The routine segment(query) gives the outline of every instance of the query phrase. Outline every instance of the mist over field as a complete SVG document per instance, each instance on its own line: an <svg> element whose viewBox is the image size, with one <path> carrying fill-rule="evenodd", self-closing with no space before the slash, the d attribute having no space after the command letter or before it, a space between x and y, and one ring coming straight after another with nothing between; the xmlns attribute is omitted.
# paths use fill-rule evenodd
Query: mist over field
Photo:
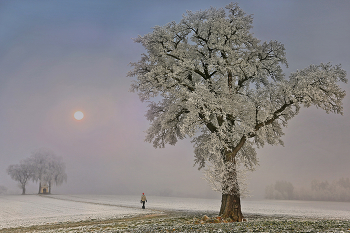
<svg viewBox="0 0 350 233"><path fill-rule="evenodd" d="M350 182L349 178L339 178L341 179L331 181L331 182L326 181L312 180L308 186L300 187L296 187L290 182L281 180L277 181L273 184L266 186L265 191L265 198L269 199L286 200L297 200L320 201L348 202L350 202Z"/></svg>
<svg viewBox="0 0 350 233"><path fill-rule="evenodd" d="M148 103L140 101L136 93L129 92L132 79L125 76L131 68L129 63L138 61L144 51L141 45L133 42L132 38L152 32L152 27L174 21L178 22L187 10L197 11L211 6L219 8L229 4L231 0L157 1L99 1L87 0L67 1L24 1L1 1L0 6L0 75L0 193L15 194L22 193L16 182L7 174L6 169L12 164L16 164L39 148L48 148L63 159L66 165L67 182L53 189L53 194L102 194L167 196L219 198L221 194L213 191L203 178L203 173L193 166L194 160L193 147L189 138L180 141L174 146L168 145L163 149L154 149L150 143L144 142L145 132L150 125L145 116ZM348 94L344 100L344 115L327 114L322 110L313 107L301 109L300 113L290 121L283 137L285 146L266 146L257 150L260 165L250 176L248 186L254 199L264 197L266 187L280 180L287 180L297 187L308 186L313 180L330 181L350 177L349 169L350 159L349 152L350 116L349 85L341 84ZM236 2L248 14L253 14L254 36L263 41L277 40L285 45L289 68L284 68L286 75L314 64L324 63L341 64L343 69L350 73L350 30L348 25L349 19L350 2L341 0L329 1L318 0L304 1L271 1L244 0ZM27 185L27 194L37 193L39 184L31 181ZM85 117L78 122L73 116L76 111L82 111Z"/></svg>

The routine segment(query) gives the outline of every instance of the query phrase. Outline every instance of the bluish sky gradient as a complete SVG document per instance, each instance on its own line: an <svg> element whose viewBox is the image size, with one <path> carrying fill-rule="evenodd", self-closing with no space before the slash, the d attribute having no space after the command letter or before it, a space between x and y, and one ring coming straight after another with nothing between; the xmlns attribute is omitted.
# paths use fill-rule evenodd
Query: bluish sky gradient
<svg viewBox="0 0 350 233"><path fill-rule="evenodd" d="M193 148L189 139L180 142L174 147L169 145L164 149L154 149L151 144L144 142L145 131L149 124L144 116L148 104L139 102L137 94L128 92L132 78L126 77L130 62L136 62L144 51L141 45L133 42L132 38L151 32L152 27L174 21L178 22L187 10L195 11L216 7L224 7L232 1L222 0L134 1L102 0L49 1L19 0L17 1L0 1L0 185L6 186L11 192L20 191L13 180L6 174L6 168L29 156L32 150L42 147L50 148L58 155L62 156L67 165L68 183L53 188L53 193L129 194L174 195L205 197L219 197L202 178L202 173L193 166ZM350 13L350 2L346 0L323 1L319 0L300 1L288 0L243 0L237 2L246 13L254 15L253 30L256 37L263 41L278 40L285 45L289 67L285 69L286 74L322 62L341 63L346 71L350 73ZM251 175L249 188L256 197L262 196L266 185L282 180L290 181L297 185L308 185L312 179L329 180L350 176L349 167L350 163L349 148L350 130L349 85L343 85L348 94L344 101L344 116L329 114L314 108L302 109L300 114L291 120L283 138L286 147L266 147L257 151L261 166ZM73 114L79 110L83 111L86 117L80 122L74 121ZM35 193L37 184L30 184L27 191Z"/></svg>

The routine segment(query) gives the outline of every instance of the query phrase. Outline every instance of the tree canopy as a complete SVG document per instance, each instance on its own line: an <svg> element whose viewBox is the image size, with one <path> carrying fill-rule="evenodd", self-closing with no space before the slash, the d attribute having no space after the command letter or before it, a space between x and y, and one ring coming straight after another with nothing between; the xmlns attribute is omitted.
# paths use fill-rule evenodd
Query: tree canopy
<svg viewBox="0 0 350 233"><path fill-rule="evenodd" d="M150 102L146 117L151 123L146 136L146 141L153 143L154 147L163 147L167 144L175 145L178 140L189 136L194 144L195 162L201 169L210 163L213 182L219 182L222 193L231 193L234 182L226 175L235 173L237 164L241 164L252 170L257 163L256 149L267 144L282 144L283 127L286 127L289 120L298 114L301 107L315 106L329 112L342 114L342 101L346 92L339 87L338 82L347 82L346 73L339 65L324 64L312 65L287 76L283 73L282 66L288 66L283 44L277 41L262 42L253 36L251 31L253 18L242 11L237 4L230 3L223 9L211 8L207 10L195 12L188 11L179 23L171 22L163 26L156 26L151 33L136 38L135 42L142 44L146 51L139 61L131 64L133 68L127 76L136 77L130 90L137 92L141 100Z"/></svg>
<svg viewBox="0 0 350 233"><path fill-rule="evenodd" d="M34 167L34 173L32 177L33 181L39 181L39 193L42 183L47 183L49 187L49 193L51 193L51 189L53 184L60 185L67 180L67 175L65 172L65 164L63 161L62 157L58 156L52 151L48 149L44 148L40 148L32 153L30 157L30 161L31 161Z"/></svg>
<svg viewBox="0 0 350 233"><path fill-rule="evenodd" d="M19 182L19 186L22 190L22 195L24 195L26 190L25 187L28 182L33 176L34 172L34 168L32 164L29 159L25 159L20 162L20 164L10 165L7 170L7 172L10 176L14 180Z"/></svg>

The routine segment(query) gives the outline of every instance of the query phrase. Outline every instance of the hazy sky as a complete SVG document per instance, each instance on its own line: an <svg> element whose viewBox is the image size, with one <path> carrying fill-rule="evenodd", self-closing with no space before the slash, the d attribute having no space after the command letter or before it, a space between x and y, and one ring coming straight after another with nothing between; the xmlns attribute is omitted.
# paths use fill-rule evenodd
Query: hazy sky
<svg viewBox="0 0 350 233"><path fill-rule="evenodd" d="M215 7L225 7L231 0L168 0L134 1L104 0L10 1L0 1L0 184L19 192L15 182L6 174L6 168L29 156L31 151L43 147L49 148L64 158L67 166L68 182L59 187L53 187L53 193L80 194L124 194L175 195L209 197L221 196L214 192L202 178L202 172L193 167L193 148L189 139L181 141L175 146L168 146L164 149L154 149L151 144L144 142L145 131L149 124L144 116L147 106L139 100L137 94L128 92L132 78L125 77L130 68L129 63L137 61L144 50L141 45L133 42L132 38L151 32L152 27L174 21L178 22L187 9L194 11ZM237 2L246 13L254 15L253 31L256 37L263 41L278 40L285 45L289 67L284 72L288 73L322 62L341 63L346 71L350 74L350 1L344 0L323 1L319 0L300 1L292 0L242 0ZM279 180L291 181L296 185L308 184L312 179L331 180L350 176L349 138L350 134L349 84L342 87L348 92L344 102L344 116L329 114L316 108L302 109L300 114L291 120L283 138L286 146L268 146L258 150L260 165L251 177L249 186L254 196L259 197L264 193L265 186ZM81 122L74 120L73 115L76 110L84 111L85 117ZM37 191L37 185L30 184L28 191L33 193Z"/></svg>

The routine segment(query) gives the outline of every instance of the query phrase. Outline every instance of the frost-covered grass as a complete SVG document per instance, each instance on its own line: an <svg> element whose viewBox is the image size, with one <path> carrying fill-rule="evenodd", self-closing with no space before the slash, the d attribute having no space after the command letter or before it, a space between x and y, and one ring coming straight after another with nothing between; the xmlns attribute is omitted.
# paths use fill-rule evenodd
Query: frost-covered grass
<svg viewBox="0 0 350 233"><path fill-rule="evenodd" d="M135 232L343 232L350 232L350 221L330 220L314 220L292 219L288 218L284 219L278 219L259 216L251 217L249 221L240 223L202 223L199 221L202 215L188 216L181 215L176 217L161 218L143 221L138 220L130 222L127 228L123 225L124 229L119 229L118 226L110 227L105 226L105 232L122 232L126 231ZM93 231L101 231L102 228L98 229L98 225Z"/></svg>
<svg viewBox="0 0 350 233"><path fill-rule="evenodd" d="M147 197L146 209L142 211L138 196L94 195L51 195L45 196L29 195L0 196L0 232L138 232L262 232L350 232L350 203L305 202L297 201L269 201L264 200L254 201L242 200L242 209L247 221L240 223L214 223L200 221L204 214L210 217L217 216L221 200L213 199L179 198L169 197Z"/></svg>
<svg viewBox="0 0 350 233"><path fill-rule="evenodd" d="M249 221L238 223L208 223L201 221L202 213L189 213L173 212L166 215L167 216L152 215L140 217L99 221L89 221L74 223L59 224L44 226L37 226L26 228L6 229L6 232L34 232L38 233L49 232L68 232L72 233L89 232L350 232L350 222L346 220L321 220L285 217L273 217L253 215L246 215Z"/></svg>

